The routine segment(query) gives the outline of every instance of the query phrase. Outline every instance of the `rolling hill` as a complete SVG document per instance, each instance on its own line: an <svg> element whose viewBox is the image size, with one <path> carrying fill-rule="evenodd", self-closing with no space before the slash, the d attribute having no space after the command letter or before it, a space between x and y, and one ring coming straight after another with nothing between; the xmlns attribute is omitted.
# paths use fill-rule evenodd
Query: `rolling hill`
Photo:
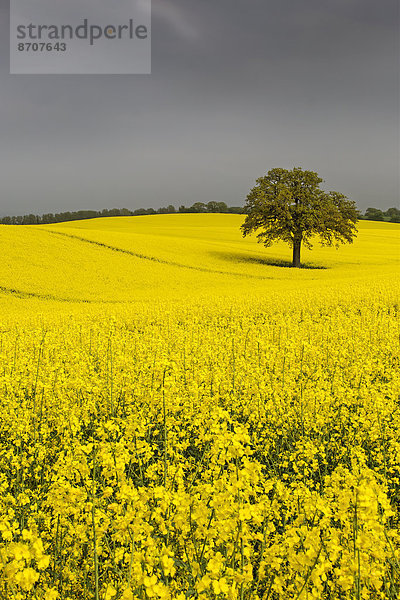
<svg viewBox="0 0 400 600"><path fill-rule="evenodd" d="M312 290L316 288L322 291L340 285L372 285L376 282L391 281L399 268L399 224L360 221L358 236L354 244L336 248L321 248L317 242L312 251L303 250L304 269L284 268L290 266L290 250L287 245L278 244L266 249L253 238L242 239L239 228L244 218L236 215L208 214L202 215L180 214L154 216L105 218L42 226L0 226L0 302L5 303L11 298L74 303L129 303L159 301L163 299L190 299L258 296L264 298L271 294Z"/></svg>

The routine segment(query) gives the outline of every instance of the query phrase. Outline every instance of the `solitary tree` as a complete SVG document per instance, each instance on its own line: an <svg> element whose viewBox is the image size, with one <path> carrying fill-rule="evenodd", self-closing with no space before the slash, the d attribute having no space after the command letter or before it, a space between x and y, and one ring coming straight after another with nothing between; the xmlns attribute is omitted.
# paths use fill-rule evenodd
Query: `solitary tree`
<svg viewBox="0 0 400 600"><path fill-rule="evenodd" d="M260 229L256 238L267 247L279 240L286 242L293 248L293 267L300 267L300 254L302 243L308 248L312 248L311 240L315 236L319 236L322 245L339 245L339 243L352 243L357 231L355 225L359 216L355 203L339 192L325 192L319 188L322 180L317 173L296 168L290 170L276 168L269 171L266 176L257 179L256 185L249 193L245 207L246 219L241 228L244 237Z"/></svg>

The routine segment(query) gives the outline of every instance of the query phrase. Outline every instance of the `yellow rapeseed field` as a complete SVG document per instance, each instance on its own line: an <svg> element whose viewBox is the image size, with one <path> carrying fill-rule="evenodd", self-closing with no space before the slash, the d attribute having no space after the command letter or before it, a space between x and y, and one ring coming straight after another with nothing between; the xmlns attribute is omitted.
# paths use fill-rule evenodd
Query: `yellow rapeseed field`
<svg viewBox="0 0 400 600"><path fill-rule="evenodd" d="M361 222L355 243L338 249L318 247L304 253L305 269L290 269L290 248L280 244L267 249L240 235L241 215L175 215L121 217L39 226L0 226L0 403L0 600L182 600L397 599L400 594L400 445L399 296L400 224Z"/></svg>

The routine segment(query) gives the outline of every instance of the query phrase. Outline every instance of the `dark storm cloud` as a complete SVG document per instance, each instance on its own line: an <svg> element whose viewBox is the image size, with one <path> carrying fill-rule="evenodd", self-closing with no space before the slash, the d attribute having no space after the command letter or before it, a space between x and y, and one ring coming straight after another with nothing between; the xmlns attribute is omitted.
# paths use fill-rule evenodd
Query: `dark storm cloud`
<svg viewBox="0 0 400 600"><path fill-rule="evenodd" d="M273 166L299 166L318 171L326 181L326 187L347 193L363 208L369 205L388 207L398 203L398 47L398 5L396 0L237 0L153 0L153 74L149 76L13 76L8 74L8 11L0 0L0 159L2 184L0 214L83 208L156 206L216 199L240 205L256 177Z"/></svg>

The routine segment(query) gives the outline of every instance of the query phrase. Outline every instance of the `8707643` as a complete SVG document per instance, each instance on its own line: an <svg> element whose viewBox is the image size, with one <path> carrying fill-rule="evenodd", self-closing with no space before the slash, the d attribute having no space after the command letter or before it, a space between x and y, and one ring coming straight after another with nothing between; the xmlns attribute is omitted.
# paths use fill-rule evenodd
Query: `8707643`
<svg viewBox="0 0 400 600"><path fill-rule="evenodd" d="M68 49L66 43L62 43L58 42L57 43L41 42L31 42L27 43L18 43L18 51L23 52L64 52Z"/></svg>

